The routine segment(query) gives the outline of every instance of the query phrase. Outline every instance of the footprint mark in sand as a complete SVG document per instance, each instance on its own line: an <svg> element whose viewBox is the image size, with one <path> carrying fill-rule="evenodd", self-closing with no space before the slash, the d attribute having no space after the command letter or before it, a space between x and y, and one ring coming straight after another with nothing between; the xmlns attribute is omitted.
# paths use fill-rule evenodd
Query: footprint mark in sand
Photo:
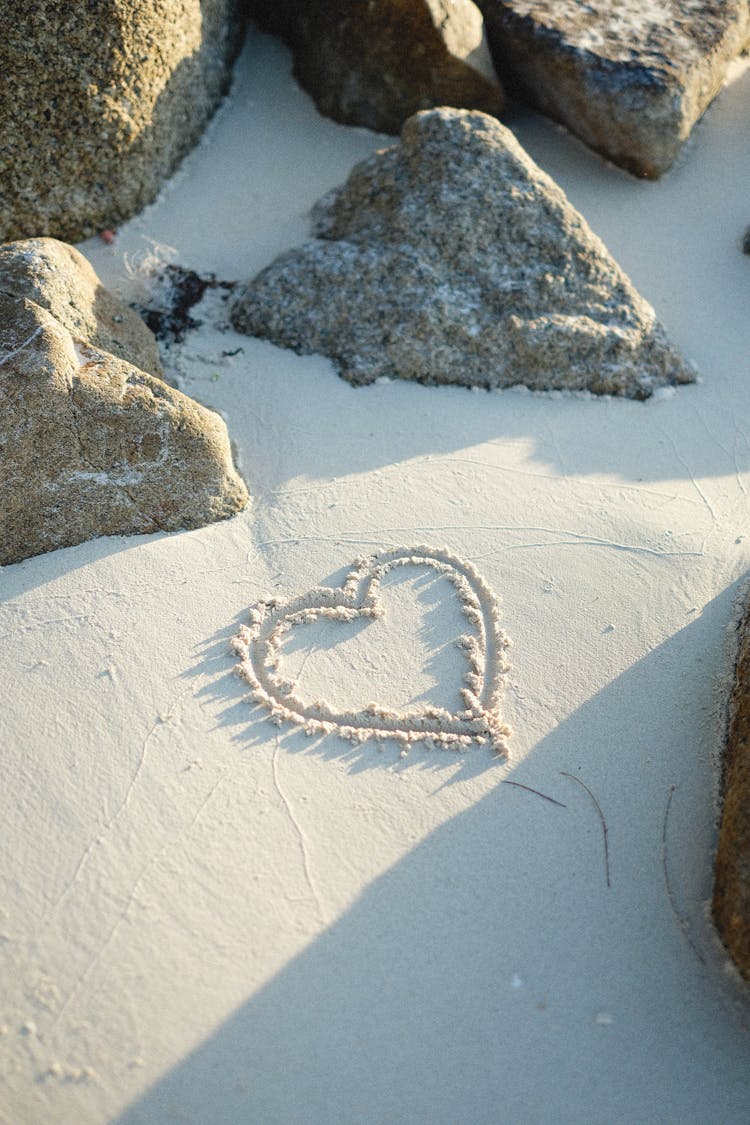
<svg viewBox="0 0 750 1125"><path fill-rule="evenodd" d="M257 603L250 611L250 625L241 627L231 646L240 659L237 670L250 686L254 699L267 709L275 723L296 722L311 735L335 733L351 741L391 738L405 745L420 741L462 751L473 743L491 745L501 757L507 757L507 741L511 731L500 718L500 695L508 666L504 654L510 642L499 627L498 599L471 564L451 555L446 549L421 546L396 548L358 559L341 587L318 587L287 601L274 599ZM294 695L295 685L283 676L281 647L287 635L297 626L323 618L347 624L362 618L374 621L384 617L379 595L380 583L388 572L400 566L430 567L451 581L471 631L456 639L466 655L468 666L460 693L465 709L454 711L428 705L405 713L372 703L361 710L337 711L322 699L307 704Z"/></svg>

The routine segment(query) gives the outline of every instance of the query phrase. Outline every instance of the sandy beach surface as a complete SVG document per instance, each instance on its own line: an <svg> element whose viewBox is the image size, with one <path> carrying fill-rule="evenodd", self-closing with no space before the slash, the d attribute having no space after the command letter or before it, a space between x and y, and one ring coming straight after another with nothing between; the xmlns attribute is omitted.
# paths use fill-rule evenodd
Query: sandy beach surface
<svg viewBox="0 0 750 1125"><path fill-rule="evenodd" d="M102 539L28 560L0 571L2 827L0 1121L23 1123L454 1122L747 1122L750 1118L750 1003L714 934L708 914L716 833L718 761L738 602L750 564L749 263L740 246L750 215L749 73L738 70L666 177L647 184L610 166L542 117L517 109L505 120L538 164L556 179L699 370L702 381L638 402L571 395L473 391L390 382L352 389L323 357L301 357L231 331L218 289L196 313L203 323L167 356L167 377L225 418L254 502L236 519L184 534ZM507 762L482 744L461 752L308 735L248 702L229 644L256 601L340 585L358 555L427 543L471 564L501 600L500 626L512 639L502 717L513 729ZM158 201L122 228L112 247L94 239L81 246L107 285L132 293L132 272L152 253L225 280L243 280L307 236L310 205L388 138L325 121L291 78L291 56L277 41L252 33L238 63L232 94ZM307 622L284 654L285 669L309 700L322 696L336 707L454 705L465 659L453 642L464 626L450 583L419 567L392 573L382 585L383 620L369 623Z"/></svg>

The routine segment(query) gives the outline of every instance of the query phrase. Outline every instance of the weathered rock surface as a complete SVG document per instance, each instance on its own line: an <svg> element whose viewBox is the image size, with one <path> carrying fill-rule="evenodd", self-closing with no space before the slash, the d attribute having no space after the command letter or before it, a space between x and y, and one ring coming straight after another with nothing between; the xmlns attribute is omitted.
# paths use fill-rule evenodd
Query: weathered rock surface
<svg viewBox="0 0 750 1125"><path fill-rule="evenodd" d="M40 4L0 4L0 121L0 240L49 234L75 241L132 214L154 198L164 180L195 143L228 84L230 64L240 40L239 0L100 0L96 3L68 4L44 0Z"/></svg>
<svg viewBox="0 0 750 1125"><path fill-rule="evenodd" d="M729 717L723 764L724 786L724 802L716 864L713 903L713 915L723 941L743 976L750 982L750 611L740 625L740 640L734 685L729 707Z"/></svg>
<svg viewBox="0 0 750 1125"><path fill-rule="evenodd" d="M729 64L750 41L750 9L746 0L652 0L644 4L614 0L594 0L590 3L562 0L477 0L485 16L491 49L499 73L510 89L570 128L589 145L635 174L655 179L669 168L696 121L720 89Z"/></svg>
<svg viewBox="0 0 750 1125"><path fill-rule="evenodd" d="M556 184L534 164L509 131L486 114L440 109L417 114L404 127L401 142L356 166L346 184L321 200L314 211L315 240L284 254L241 290L231 311L235 328L303 353L330 355L348 381L362 385L382 376L490 387L524 384L535 389L567 388L644 398L660 385L693 381L695 375L669 344L654 314Z"/></svg>
<svg viewBox="0 0 750 1125"><path fill-rule="evenodd" d="M154 352L154 340L132 311L103 290L90 267L76 250L47 239L0 247L0 566L100 535L126 534L194 527L229 516L247 504L247 490L233 468L228 436L222 419L132 363L131 355L146 361Z"/></svg>
<svg viewBox="0 0 750 1125"><path fill-rule="evenodd" d="M255 0L250 9L261 26L288 40L294 52L296 77L314 99L321 112L341 122L360 125L383 132L398 133L405 120L419 110L441 105L475 108L496 115L502 110L504 100L487 46L481 12L471 0L316 0Z"/></svg>
<svg viewBox="0 0 750 1125"><path fill-rule="evenodd" d="M50 238L38 238L0 244L0 289L5 295L28 299L49 312L73 337L87 342L98 349L122 358L151 374L161 375L161 363L155 337L136 313L102 286L96 273L86 258L69 244Z"/></svg>

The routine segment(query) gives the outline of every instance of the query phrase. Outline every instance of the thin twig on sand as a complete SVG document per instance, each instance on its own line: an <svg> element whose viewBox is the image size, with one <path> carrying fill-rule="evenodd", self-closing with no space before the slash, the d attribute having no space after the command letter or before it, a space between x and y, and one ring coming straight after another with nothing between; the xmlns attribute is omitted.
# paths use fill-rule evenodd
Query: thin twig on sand
<svg viewBox="0 0 750 1125"><path fill-rule="evenodd" d="M707 964L705 957L696 945L692 937L688 920L678 911L669 873L667 847L667 827L673 796L677 786L673 784L669 787L662 828L661 856L667 895L672 912L688 944L703 965Z"/></svg>
<svg viewBox="0 0 750 1125"><path fill-rule="evenodd" d="M504 779L503 778L501 783L519 788L536 795L551 803L563 808L568 807L561 802L531 787L515 781Z"/></svg>
<svg viewBox="0 0 750 1125"><path fill-rule="evenodd" d="M560 771L562 776L565 776L576 782L586 791L594 805L599 816L602 828L604 845L605 870L607 887L611 887L610 874L608 839L608 827L602 810L598 801L588 786L581 779L574 775L565 771Z"/></svg>

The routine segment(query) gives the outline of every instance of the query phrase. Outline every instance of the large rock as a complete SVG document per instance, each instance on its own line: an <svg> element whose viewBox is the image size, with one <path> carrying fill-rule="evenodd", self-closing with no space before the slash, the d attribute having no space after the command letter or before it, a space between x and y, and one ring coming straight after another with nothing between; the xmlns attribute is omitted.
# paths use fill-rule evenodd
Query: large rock
<svg viewBox="0 0 750 1125"><path fill-rule="evenodd" d="M321 112L341 122L360 125L383 132L398 133L405 120L419 110L442 105L476 108L497 115L503 107L503 97L487 46L481 12L471 0L328 0L254 0L250 10L263 27L283 36L293 47L296 77L311 94Z"/></svg>
<svg viewBox="0 0 750 1125"><path fill-rule="evenodd" d="M99 349L124 359L150 374L161 375L161 365L156 339L140 317L104 287L87 259L72 246L51 238L39 238L0 244L0 290L7 296L27 298L49 312L73 336Z"/></svg>
<svg viewBox="0 0 750 1125"><path fill-rule="evenodd" d="M153 339L134 313L97 285L95 274L77 251L46 239L0 247L0 565L100 535L125 534L199 526L231 515L247 503L247 490L233 468L227 432L222 419L132 363L131 355L141 362L154 355Z"/></svg>
<svg viewBox="0 0 750 1125"><path fill-rule="evenodd" d="M723 941L743 976L750 982L750 610L740 625L740 640L734 686L730 700L727 733L723 762L724 802L716 864L713 903L714 918Z"/></svg>
<svg viewBox="0 0 750 1125"><path fill-rule="evenodd" d="M6 1L0 5L0 117L0 240L48 234L74 241L129 216L153 199L165 179L196 141L228 84L229 66L238 45L240 31L239 0L99 0L95 3L61 3L54 0L12 5Z"/></svg>
<svg viewBox="0 0 750 1125"><path fill-rule="evenodd" d="M315 240L283 255L240 291L231 315L236 328L304 353L328 354L350 382L362 384L383 376L491 387L525 384L536 389L569 388L646 398L660 385L693 381L694 375L670 345L653 312L554 182L534 164L507 129L485 114L443 109L416 114L404 127L401 142L356 166L346 184L323 199L314 209Z"/></svg>
<svg viewBox="0 0 750 1125"><path fill-rule="evenodd" d="M750 9L746 0L664 0L643 4L618 0L594 0L590 4L571 0L477 0L485 15L491 48L499 72L511 89L566 125L592 147L636 174L655 179L668 169L698 118L721 88L729 63L750 41Z"/></svg>

